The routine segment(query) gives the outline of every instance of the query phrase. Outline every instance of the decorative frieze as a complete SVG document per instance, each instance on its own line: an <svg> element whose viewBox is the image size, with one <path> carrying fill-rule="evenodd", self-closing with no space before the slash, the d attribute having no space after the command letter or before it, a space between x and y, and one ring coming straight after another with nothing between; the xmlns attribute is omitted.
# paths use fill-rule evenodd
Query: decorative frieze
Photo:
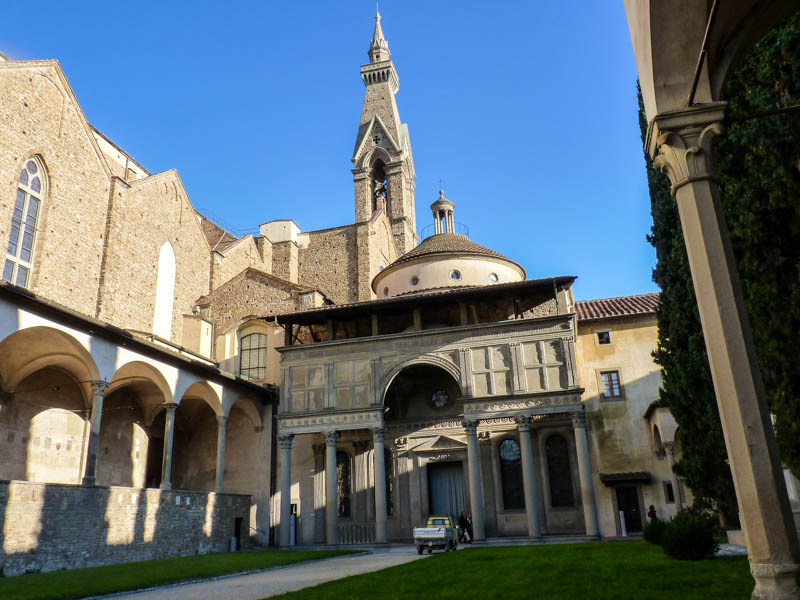
<svg viewBox="0 0 800 600"><path fill-rule="evenodd" d="M570 394L566 395L551 395L522 398L508 398L500 400L483 400L464 402L464 412L465 418L488 418L498 416L511 416L520 411L536 411L541 413L552 412L564 412L565 408L583 409L579 394Z"/></svg>
<svg viewBox="0 0 800 600"><path fill-rule="evenodd" d="M293 417L289 416L279 417L279 430L283 433L292 433L296 434L303 433L323 432L333 429L343 430L352 429L360 429L383 426L382 410L370 410L361 412L335 413L311 415L299 417Z"/></svg>

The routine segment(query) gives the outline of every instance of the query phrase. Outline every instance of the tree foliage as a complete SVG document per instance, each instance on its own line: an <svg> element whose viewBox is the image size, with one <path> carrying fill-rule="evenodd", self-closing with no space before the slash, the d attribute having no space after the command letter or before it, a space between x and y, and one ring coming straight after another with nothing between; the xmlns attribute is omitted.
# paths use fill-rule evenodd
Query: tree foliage
<svg viewBox="0 0 800 600"><path fill-rule="evenodd" d="M800 331L800 140L800 113L743 118L800 102L800 13L762 39L730 77L725 88L731 122L718 143L717 174L720 180L722 202L739 268L747 308L770 406L777 419L776 428L781 455L795 474L800 474L800 363L794 353ZM652 277L662 290L658 315L659 337L654 359L664 369L660 401L669 407L678 424L683 455L675 469L690 485L700 506L710 506L729 516L735 514L735 498L680 222L667 177L653 169L652 161L646 156L653 225L648 241L656 248L657 262ZM640 95L640 122L643 138L647 127Z"/></svg>

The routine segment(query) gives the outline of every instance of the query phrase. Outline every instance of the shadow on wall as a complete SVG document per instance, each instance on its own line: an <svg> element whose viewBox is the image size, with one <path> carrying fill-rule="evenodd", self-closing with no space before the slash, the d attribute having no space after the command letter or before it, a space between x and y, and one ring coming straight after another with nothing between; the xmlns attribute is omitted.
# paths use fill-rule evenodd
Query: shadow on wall
<svg viewBox="0 0 800 600"><path fill-rule="evenodd" d="M240 532L240 541L245 543L249 510L249 496L112 487L89 487L4 480L0 485L0 504L6 508L0 516L2 548L0 555L0 572L7 576L31 572L46 571L230 550L231 537Z"/></svg>

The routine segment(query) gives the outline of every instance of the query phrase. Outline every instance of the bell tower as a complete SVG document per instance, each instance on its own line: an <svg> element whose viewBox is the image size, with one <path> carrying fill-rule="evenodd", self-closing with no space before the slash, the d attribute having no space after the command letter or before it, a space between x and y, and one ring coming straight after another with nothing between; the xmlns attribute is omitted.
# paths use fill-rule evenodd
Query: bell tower
<svg viewBox="0 0 800 600"><path fill-rule="evenodd" d="M369 63L361 66L361 77L366 88L354 153L352 157L355 194L355 217L357 223L370 220L377 211L385 210L400 252L404 254L416 246L418 239L416 232L414 194L414 170L408 126L400 121L395 96L399 88L399 81L381 25L381 16L376 12L374 33L368 51Z"/></svg>

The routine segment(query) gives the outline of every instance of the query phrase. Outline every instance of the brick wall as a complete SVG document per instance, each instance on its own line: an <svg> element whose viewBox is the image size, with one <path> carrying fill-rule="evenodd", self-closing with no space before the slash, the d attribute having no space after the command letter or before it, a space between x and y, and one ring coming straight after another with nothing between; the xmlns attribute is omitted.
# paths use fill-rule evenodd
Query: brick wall
<svg viewBox="0 0 800 600"><path fill-rule="evenodd" d="M241 518L242 545L246 546L249 527L250 496L243 495L174 491L120 487L86 487L62 484L47 484L16 481L0 481L0 524L14 523L14 527L0 526L4 534L0 555L0 573L7 576L33 571L46 571L223 551L228 550L236 519Z"/></svg>

